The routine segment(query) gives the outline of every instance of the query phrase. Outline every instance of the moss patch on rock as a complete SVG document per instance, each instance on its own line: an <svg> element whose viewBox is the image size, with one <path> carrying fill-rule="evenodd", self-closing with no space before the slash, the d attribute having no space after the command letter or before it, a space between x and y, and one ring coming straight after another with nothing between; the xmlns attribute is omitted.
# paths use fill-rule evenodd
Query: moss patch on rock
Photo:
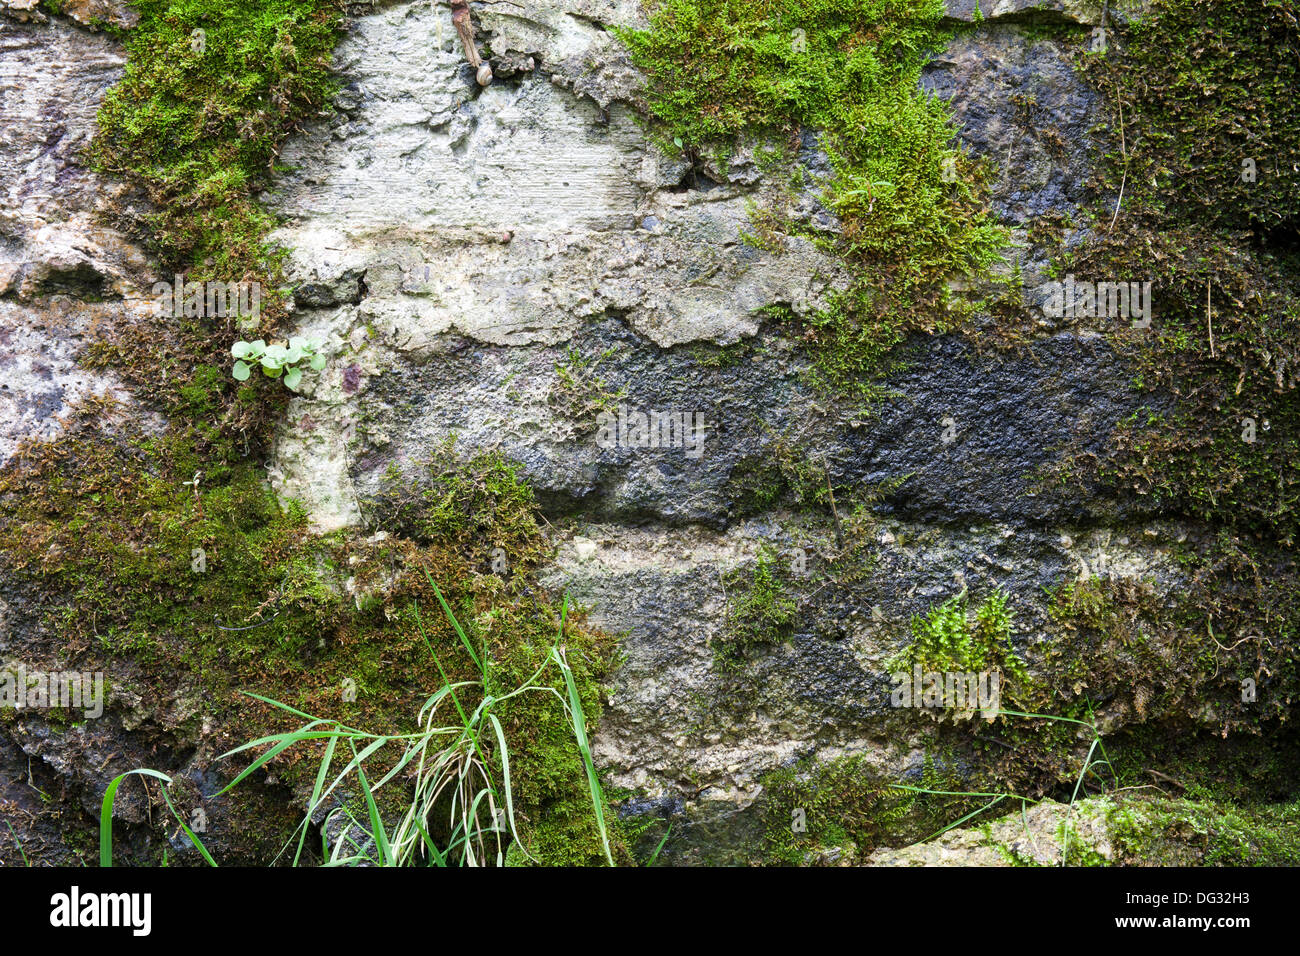
<svg viewBox="0 0 1300 956"><path fill-rule="evenodd" d="M423 542L387 534L314 536L300 511L280 508L252 461L192 477L193 451L166 437L105 438L90 413L79 430L58 442L27 446L0 477L0 572L15 583L33 622L31 653L40 653L54 637L66 664L107 673L110 684L145 701L142 718L178 748L197 739L208 760L239 743L294 725L291 717L245 695L253 692L309 713L380 734L411 731L420 702L441 685L441 673L416 619L419 607L435 654L451 680L471 679L477 672L426 580L436 581L488 664L490 693L502 694L525 683L544 664L555 641L564 643L588 726L599 723L600 678L609 666L614 642L573 614L561 634L558 604L521 573L509 580L487 572L475 557L505 546L521 570L547 550L531 494L502 459L490 457L447 467L411 523L428 534ZM546 863L596 862L603 858L579 751L564 709L563 677L554 666L542 679L552 692L521 695L501 707L518 816L532 855ZM312 747L287 750L267 768L289 786L309 781L314 770ZM615 830L615 850L624 861L627 854Z"/></svg>
<svg viewBox="0 0 1300 956"><path fill-rule="evenodd" d="M787 575L783 572L779 555L769 547L762 546L748 573L738 568L723 577L728 589L728 606L726 626L723 638L714 645L724 666L734 668L741 666L747 652L752 648L783 643L792 636L797 614L797 602L789 595Z"/></svg>
<svg viewBox="0 0 1300 956"><path fill-rule="evenodd" d="M1108 202L1096 210L1096 237L1061 260L1059 271L1086 279L1155 281L1153 320L1148 330L1119 323L1110 337L1135 367L1134 387L1153 396L1152 406L1119 431L1114 455L1096 467L1117 486L1192 515L1293 545L1300 525L1300 253L1296 235L1300 224L1300 109L1293 92L1300 80L1300 23L1293 5L1242 0L1155 0L1139 23L1120 29L1105 55L1083 56L1080 68L1106 99L1109 122L1099 131L1108 145L1096 185ZM1172 407L1156 400L1171 395Z"/></svg>
<svg viewBox="0 0 1300 956"><path fill-rule="evenodd" d="M817 382L866 400L878 395L875 385L895 348L913 332L954 328L961 313L949 293L947 279L978 274L997 259L1008 237L986 212L980 198L983 173L954 143L948 107L917 88L922 64L945 43L943 0L839 0L732 2L725 0L658 0L650 9L650 30L619 32L637 66L648 76L647 108L664 144L697 162L710 149L721 168L740 137L758 135L775 144L765 164L790 163L800 147L803 128L815 129L833 171L821 199L840 221L839 233L811 231L776 210L758 210L755 220L760 246L778 248L784 235L805 235L854 266L860 279L829 308L797 324L798 334L807 340L815 358ZM792 189L802 185L797 164L792 164Z"/></svg>
<svg viewBox="0 0 1300 956"><path fill-rule="evenodd" d="M319 111L335 87L329 64L340 29L344 4L330 0L132 0L141 18L128 35L128 62L124 79L107 95L99 114L100 133L92 154L99 167L135 183L156 208L143 225L162 256L217 275L238 277L265 257L262 238L273 222L252 198L259 186L266 182L283 140L301 120Z"/></svg>

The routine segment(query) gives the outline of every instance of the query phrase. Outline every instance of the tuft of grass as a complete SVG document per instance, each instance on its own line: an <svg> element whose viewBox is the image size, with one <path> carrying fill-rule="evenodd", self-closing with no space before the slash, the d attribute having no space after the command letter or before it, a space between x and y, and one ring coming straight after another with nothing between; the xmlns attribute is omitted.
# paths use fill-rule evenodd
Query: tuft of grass
<svg viewBox="0 0 1300 956"><path fill-rule="evenodd" d="M31 864L26 854L21 841L11 823L6 820L5 824L14 840L16 847L25 866L30 868Z"/></svg>
<svg viewBox="0 0 1300 956"><path fill-rule="evenodd" d="M1060 836L1062 843L1061 866L1073 861L1070 845L1075 806L1085 782L1091 777L1099 786L1119 785L1118 776L1102 741L1102 736L1089 705L1087 720L1001 709L998 718L1011 717L1034 720L1044 720L1083 728L1088 732L1089 747L1074 782ZM950 791L892 783L893 788L901 791L937 797L946 797L970 800L989 798L987 802L948 824L922 841L926 842L981 816L1007 800L1019 801L1023 813L1026 806L1039 800L1007 792L976 792ZM1103 766L1110 772L1109 782L1097 770Z"/></svg>
<svg viewBox="0 0 1300 956"><path fill-rule="evenodd" d="M608 865L614 864L605 817L606 801L591 758L582 701L563 647L568 601L561 608L559 631L541 666L523 683L505 692L497 688L487 657L476 648L435 583L428 581L477 672L475 680L452 681L416 612L421 633L444 683L420 708L417 731L403 734L376 734L324 720L262 697L268 703L309 721L295 730L261 737L222 755L230 756L259 747L268 748L223 789L228 790L296 744L326 741L292 862L299 864L305 840L314 819L324 812L322 855L326 865L433 866L505 865L507 842L514 841L526 858L537 863L520 831L508 743L500 715L512 699L531 694L552 695L564 708L583 765L595 823ZM389 825L377 800L382 788L398 780L400 817ZM402 749L372 784L365 774L367 761L379 762L390 744ZM352 756L327 785L336 751L341 742ZM356 813L356 799L347 799L346 784L352 776L366 815ZM562 675L564 693L542 679L553 665ZM325 835L336 830L332 846Z"/></svg>
<svg viewBox="0 0 1300 956"><path fill-rule="evenodd" d="M583 766L592 816L607 865L615 865L614 845L625 855L606 822L607 801L592 759L581 691L566 657L565 632L569 608L567 598L561 607L559 629L541 664L525 682L502 691L486 651L478 649L431 578L428 582L475 669L473 680L455 680L447 673L416 607L418 627L443 683L421 706L413 732L375 733L312 715L261 695L248 695L306 722L291 730L261 736L222 754L222 759L255 750L262 751L219 792L224 795L294 747L323 747L304 817L295 832L294 865L303 864L306 839L316 820L321 820L321 860L325 866L466 866L505 865L511 841L526 860L540 862L529 850L528 830L517 814L516 783L503 719L512 700L529 695L552 697L562 708L571 731L572 745ZM112 866L112 813L118 787L130 775L148 776L169 785L172 779L155 770L139 769L117 776L106 790L101 809L101 866ZM163 797L187 836L209 864L217 864L187 826L164 789ZM560 672L558 681L544 679L551 670ZM373 782L366 767L379 768ZM280 854L294 844L292 836Z"/></svg>

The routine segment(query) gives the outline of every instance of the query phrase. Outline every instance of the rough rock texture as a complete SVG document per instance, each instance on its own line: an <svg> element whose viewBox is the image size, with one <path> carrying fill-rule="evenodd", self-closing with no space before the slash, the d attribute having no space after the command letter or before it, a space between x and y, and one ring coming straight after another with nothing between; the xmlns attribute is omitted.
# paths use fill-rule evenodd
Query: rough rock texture
<svg viewBox="0 0 1300 956"><path fill-rule="evenodd" d="M129 29L139 21L139 14L122 0L64 0L59 6L59 12L91 30L100 30L107 26L122 29ZM46 23L49 18L40 8L42 0L0 0L0 14L18 22Z"/></svg>
<svg viewBox="0 0 1300 956"><path fill-rule="evenodd" d="M1006 588L1020 613L1017 642L1043 639L1042 588L1103 566L1176 588L1179 576L1165 547L1186 531L1158 524L1113 534L1088 528L1103 519L1154 520L1089 488L1040 481L1068 444L1091 449L1133 408L1123 366L1089 329L1048 333L1018 353L978 354L954 339L919 342L876 413L866 419L822 401L802 383L808 359L755 311L774 304L806 310L839 281L839 265L798 242L782 255L744 245L748 205L772 187L744 157L716 182L651 146L623 102L637 90L619 48L593 22L633 22L629 8L537 3L505 15L486 7L479 22L496 58L532 65L480 93L458 56L444 10L419 2L393 5L361 19L337 55L350 84L334 117L308 132L285 155L299 166L268 199L290 222L276 237L292 250L301 332L328 338L338 357L293 405L272 466L279 492L303 501L320 529L385 519L366 506L398 475L416 479L454 434L457 454L496 447L518 463L565 539L546 582L593 606L594 621L623 637L625 656L595 745L612 782L641 795L628 812L687 814L666 859L727 859L754 824L736 813L761 795L761 775L800 756L868 752L881 767L904 768L919 754L881 728L889 693L881 662L902 640L901 623L968 584ZM960 37L927 71L925 84L953 102L968 149L1000 161L993 206L1015 228L1046 211L1073 212L1080 202L1094 102L1055 42L995 24ZM871 549L874 573L857 588L804 589L794 640L749 661L757 696L720 670L712 644L726 629L725 573L750 566L761 545L830 554L834 529L784 512L747 517L739 477L793 445L844 483L891 488ZM574 416L556 369L580 369L603 408L688 411L705 424L704 449L601 447L593 405ZM1023 260L1029 284L1043 264L1031 249ZM713 345L731 346L731 360L708 361ZM800 158L817 175L816 145ZM1072 5L1054 5L1063 17L1084 16Z"/></svg>
<svg viewBox="0 0 1300 956"><path fill-rule="evenodd" d="M867 858L867 864L878 866L960 866L1061 865L1065 849L1062 835L1066 826L1077 850L1080 844L1108 863L1114 858L1105 819L1108 802L1103 800L1082 800L1073 808L1052 802L1042 803L994 822L988 829L956 829L931 841L895 850L891 849L876 851Z"/></svg>
<svg viewBox="0 0 1300 956"><path fill-rule="evenodd" d="M318 531L383 525L382 492L446 456L496 448L520 465L555 528L559 551L542 582L592 607L592 621L621 636L623 654L594 747L610 784L633 792L626 815L673 817L676 835L664 860L741 862L752 857L764 774L798 759L860 754L884 773L918 772L923 742L891 720L884 660L902 644L908 620L965 588L1006 590L1017 613L1013 641L1021 651L1048 640L1044 588L1093 573L1149 582L1160 600L1186 587L1174 548L1195 530L1088 485L1044 480L1067 449L1093 451L1135 407L1124 367L1093 328L1056 329L1025 303L1025 322L1040 334L1018 351L985 354L952 337L915 342L872 415L828 401L804 381L810 359L762 309L776 305L807 314L848 281L841 263L801 239L774 253L745 243L750 207L776 190L746 147L722 172L661 151L635 117L642 81L606 26L641 22L631 0L549 0L475 8L497 81L481 90L464 62L446 7L425 0L353 5L354 21L335 58L345 86L332 111L290 142L282 157L292 170L262 199L286 219L274 239L288 249L298 333L323 337L332 361L292 403L268 470L277 492L304 505ZM7 185L0 214L0 463L23 437L54 434L59 413L77 397L120 391L111 376L76 369L73 359L106 314L131 308L152 279L142 254L94 218L107 186L77 164L99 101L123 67L119 42L9 0L0 27L0 167ZM1022 240L1033 216L1079 209L1096 104L1055 41L1023 29L1036 15L1089 30L1097 3L982 3L985 24L961 35L926 71L925 86L952 103L966 148L997 161L993 208ZM180 688L171 702L114 701L113 720L66 736L22 718L0 734L0 804L17 819L32 809L14 774L33 756L37 781L78 775L93 808L93 760L127 739L144 766L158 753L131 735L137 705L200 751L206 746L192 689ZM750 569L761 548L808 558L809 577L792 585L799 613L791 640L749 652L743 680L721 665L715 645L727 632L729 574ZM815 574L839 550L839 518L754 505L744 476L779 463L823 467L837 484L881 491L872 514L860 520L862 576L827 587ZM602 447L596 410L689 412L703 427L702 447ZM876 853L872 864L1004 860L969 832L906 851ZM77 23L130 23L121 4L64 4ZM795 205L824 228L835 225L811 186ZM826 170L811 130L799 158L815 182ZM0 652L36 624L4 615ZM1054 862L1052 845L1032 837L1022 849L1037 862ZM1059 822L1060 808L1043 804L1031 816L1043 833ZM1030 286L1046 262L1031 246L1020 257ZM952 0L949 16L974 23L976 4ZM1098 717L1105 726L1127 718L1119 704ZM191 761L195 787L214 789ZM141 820L143 800L118 812Z"/></svg>
<svg viewBox="0 0 1300 956"><path fill-rule="evenodd" d="M730 183L709 183L649 143L626 105L601 96L625 96L626 58L608 34L591 23L616 11L569 14L563 5L537 4L525 16L484 13L484 30L506 22L493 53L526 56L540 67L480 92L464 65L446 9L425 2L395 5L363 19L337 51L338 66L351 81L336 114L286 149L284 160L299 167L268 200L292 222L276 238L292 249L298 306L312 309L302 326L328 338L347 357L316 385L308 414L316 431L305 440L286 436L277 455L283 493L309 501L320 528L355 522L358 512L342 469L349 426L373 413L368 381L389 367L430 368L459 336L488 345L551 345L573 341L583 326L612 315L622 317L641 342L660 348L704 340L729 345L758 331L757 309L776 303L807 311L844 277L838 264L801 241L782 256L744 245L749 190ZM460 408L489 419L502 414L480 404ZM490 362L517 362L511 353L496 351ZM749 168L737 162L732 176L748 179Z"/></svg>
<svg viewBox="0 0 1300 956"><path fill-rule="evenodd" d="M5 382L0 387L0 463L8 459L21 438L57 435L57 418L74 401L92 394L127 399L112 374L87 372L74 366L75 354L94 337L94 329L130 305L121 300L139 296L147 271L144 256L114 230L103 225L96 214L113 190L81 165L81 155L93 135L96 110L105 90L119 79L125 60L119 43L60 22L37 27L0 18L0 173L6 186L0 204L0 339Z"/></svg>

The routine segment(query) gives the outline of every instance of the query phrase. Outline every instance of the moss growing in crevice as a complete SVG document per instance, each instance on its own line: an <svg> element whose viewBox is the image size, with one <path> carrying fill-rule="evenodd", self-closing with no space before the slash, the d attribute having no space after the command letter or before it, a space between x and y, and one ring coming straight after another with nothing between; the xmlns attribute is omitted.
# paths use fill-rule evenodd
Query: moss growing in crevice
<svg viewBox="0 0 1300 956"><path fill-rule="evenodd" d="M823 761L807 758L764 775L762 804L763 834L762 859L769 864L790 865L863 861L870 851L881 846L896 846L922 840L969 812L966 797L903 790L871 763L867 755L857 754ZM927 755L915 778L907 780L907 786L938 791L961 791L960 777L946 761Z"/></svg>
<svg viewBox="0 0 1300 956"><path fill-rule="evenodd" d="M797 603L788 593L788 577L784 572L779 555L764 544L756 556L751 570L736 569L723 577L729 594L726 627L721 640L715 642L714 649L723 665L729 668L740 668L749 649L787 642L791 638L797 615Z"/></svg>
<svg viewBox="0 0 1300 956"><path fill-rule="evenodd" d="M128 59L124 77L103 99L89 158L97 169L125 181L135 190L129 201L109 210L116 224L147 244L167 274L158 278L171 283L175 272L190 280L257 283L262 287L258 335L270 339L284 321L281 256L264 242L275 221L253 198L268 184L283 141L304 120L319 113L335 87L329 62L341 29L343 6L338 0L133 0L140 22L126 35ZM262 376L241 387L229 377L231 345L238 336L234 317L180 318L170 315L137 315L88 348L81 361L89 368L112 368L141 397L162 410L211 465L261 450L285 402L283 386Z"/></svg>
<svg viewBox="0 0 1300 956"><path fill-rule="evenodd" d="M253 202L254 193L266 180L284 139L302 119L320 111L335 87L329 64L341 23L343 3L330 0L132 0L141 18L129 34L127 67L123 79L106 97L99 114L100 131L91 153L98 167L138 186L156 209L143 223L149 239L167 261L191 267L206 275L237 278L264 262L267 252L262 241L273 220Z"/></svg>
<svg viewBox="0 0 1300 956"><path fill-rule="evenodd" d="M944 43L942 0L841 0L734 2L726 0L660 0L651 6L649 31L620 30L635 63L648 77L647 109L666 147L698 159L701 149L713 148L720 166L739 136L756 134L782 145L793 164L804 127L816 129L833 171L822 198L841 224L837 234L810 231L774 210L756 211L758 245L779 247L782 235L805 235L852 266L859 279L825 311L800 322L798 331L814 354L817 381L865 400L879 397L875 385L895 348L913 332L952 329L961 319L946 285L950 278L979 274L998 258L1008 236L984 210L979 194L983 175L953 143L948 107L918 89L921 67Z"/></svg>

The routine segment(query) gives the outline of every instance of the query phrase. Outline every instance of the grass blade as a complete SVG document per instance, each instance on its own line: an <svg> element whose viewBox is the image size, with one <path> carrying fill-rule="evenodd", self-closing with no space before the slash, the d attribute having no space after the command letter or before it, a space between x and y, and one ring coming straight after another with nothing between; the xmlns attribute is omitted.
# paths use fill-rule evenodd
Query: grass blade
<svg viewBox="0 0 1300 956"><path fill-rule="evenodd" d="M119 775L112 780L107 788L101 804L100 823L100 866L104 868L112 868L112 816L118 789L126 778L133 775L148 776L159 780L169 786L173 780L168 776L152 769L138 768ZM200 840L190 829L177 811L164 786L163 795L169 809L191 842L210 865L216 867L216 863Z"/></svg>
<svg viewBox="0 0 1300 956"><path fill-rule="evenodd" d="M603 849L608 865L614 866L603 811L604 794L592 759L582 706L571 670L564 657L563 652L555 647L553 654L559 665L565 681L569 698L571 722L584 765L596 820L602 841ZM567 611L567 598L564 606Z"/></svg>

